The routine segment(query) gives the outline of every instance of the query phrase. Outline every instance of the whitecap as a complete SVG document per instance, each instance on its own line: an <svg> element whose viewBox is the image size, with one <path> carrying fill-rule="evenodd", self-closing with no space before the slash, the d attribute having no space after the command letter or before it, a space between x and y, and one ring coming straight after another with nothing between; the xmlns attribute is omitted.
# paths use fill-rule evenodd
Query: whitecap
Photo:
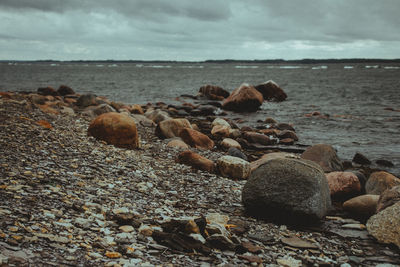
<svg viewBox="0 0 400 267"><path fill-rule="evenodd" d="M351 66L344 66L344 69L353 69L355 67Z"/></svg>
<svg viewBox="0 0 400 267"><path fill-rule="evenodd" d="M300 66L281 66L278 68L283 69L298 69L302 67Z"/></svg>
<svg viewBox="0 0 400 267"><path fill-rule="evenodd" d="M375 69L379 68L379 65L366 65L365 68L370 69L371 68Z"/></svg>
<svg viewBox="0 0 400 267"><path fill-rule="evenodd" d="M234 67L236 68L251 69L255 69L259 67L260 66L248 66L242 65L238 65Z"/></svg>
<svg viewBox="0 0 400 267"><path fill-rule="evenodd" d="M320 69L328 69L328 66L316 66L312 67L313 70Z"/></svg>
<svg viewBox="0 0 400 267"><path fill-rule="evenodd" d="M400 67L398 66L385 66L384 69L400 69Z"/></svg>

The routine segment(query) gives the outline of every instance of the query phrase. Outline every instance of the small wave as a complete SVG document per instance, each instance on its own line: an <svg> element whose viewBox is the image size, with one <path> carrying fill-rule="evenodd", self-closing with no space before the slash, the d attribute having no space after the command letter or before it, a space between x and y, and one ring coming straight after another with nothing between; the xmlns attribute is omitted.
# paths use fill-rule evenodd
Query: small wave
<svg viewBox="0 0 400 267"><path fill-rule="evenodd" d="M59 66L59 64L58 64L52 63L54 64L50 64L50 66L55 67L55 66Z"/></svg>
<svg viewBox="0 0 400 267"><path fill-rule="evenodd" d="M180 66L180 68L190 68L188 69L197 68L205 68L202 66L194 66L190 65L188 66Z"/></svg>
<svg viewBox="0 0 400 267"><path fill-rule="evenodd" d="M152 68L171 68L171 66L169 65L149 65L151 66L147 66L145 67Z"/></svg>
<svg viewBox="0 0 400 267"><path fill-rule="evenodd" d="M260 66L248 66L242 65L238 65L236 66L235 67L235 68L248 69L255 69L259 67Z"/></svg>
<svg viewBox="0 0 400 267"><path fill-rule="evenodd" d="M116 64L112 64L108 65L108 67L118 67L118 65Z"/></svg>
<svg viewBox="0 0 400 267"><path fill-rule="evenodd" d="M97 64L96 67L103 67L105 66L101 64Z"/></svg>
<svg viewBox="0 0 400 267"><path fill-rule="evenodd" d="M375 69L379 68L379 65L366 65L365 68L370 69L371 68Z"/></svg>
<svg viewBox="0 0 400 267"><path fill-rule="evenodd" d="M137 65L135 66L140 68L144 66L143 64L135 64Z"/></svg>
<svg viewBox="0 0 400 267"><path fill-rule="evenodd" d="M398 66L385 66L384 69L400 69L400 67Z"/></svg>
<svg viewBox="0 0 400 267"><path fill-rule="evenodd" d="M344 66L344 69L353 69L355 67L351 66Z"/></svg>
<svg viewBox="0 0 400 267"><path fill-rule="evenodd" d="M297 69L301 68L301 66L279 66L280 69Z"/></svg>
<svg viewBox="0 0 400 267"><path fill-rule="evenodd" d="M328 66L316 66L312 67L313 70L326 69L328 69Z"/></svg>

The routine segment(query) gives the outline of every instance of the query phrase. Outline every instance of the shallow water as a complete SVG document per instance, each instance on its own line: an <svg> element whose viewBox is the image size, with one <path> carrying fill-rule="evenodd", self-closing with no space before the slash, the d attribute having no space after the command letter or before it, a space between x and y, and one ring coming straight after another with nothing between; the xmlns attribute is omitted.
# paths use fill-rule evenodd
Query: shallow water
<svg viewBox="0 0 400 267"><path fill-rule="evenodd" d="M104 95L114 100L129 103L143 103L161 101L168 103L181 94L196 94L200 86L207 84L218 85L230 91L244 82L255 85L271 79L278 83L288 95L287 101L280 103L265 103L257 113L237 115L243 117L250 125L261 119L272 117L281 122L293 123L300 138L300 143L307 144L328 143L334 145L342 159L351 160L355 152L361 152L371 160L384 159L392 161L396 166L389 171L400 174L400 112L384 110L388 107L400 110L400 65L391 64L377 65L355 64L295 65L261 64L219 64L209 63L133 64L93 64L68 64L64 63L56 64L23 64L11 65L3 62L0 66L0 90L35 90L39 87L52 86L56 88L61 84L70 85L76 92L83 93L91 92L100 95ZM307 118L304 114L316 111L329 115L328 119L315 117Z"/></svg>

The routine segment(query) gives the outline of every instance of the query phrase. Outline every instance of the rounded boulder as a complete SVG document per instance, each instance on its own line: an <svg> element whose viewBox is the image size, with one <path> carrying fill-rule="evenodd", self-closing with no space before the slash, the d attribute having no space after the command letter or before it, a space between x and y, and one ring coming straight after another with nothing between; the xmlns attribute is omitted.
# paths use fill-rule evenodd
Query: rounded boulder
<svg viewBox="0 0 400 267"><path fill-rule="evenodd" d="M225 99L222 105L222 109L230 110L238 112L253 112L257 110L262 104L264 100L263 95L252 86L247 84L243 84L233 91L228 98Z"/></svg>
<svg viewBox="0 0 400 267"><path fill-rule="evenodd" d="M310 223L315 222L324 217L331 207L331 203L329 187L323 171L317 164L306 160L281 158L271 160L260 166L252 172L242 191L242 201L247 211L254 216L281 221L291 224L298 223Z"/></svg>
<svg viewBox="0 0 400 267"><path fill-rule="evenodd" d="M97 139L102 140L117 147L133 149L139 147L139 138L136 125L133 119L126 115L114 112L106 113L99 116L90 123L88 130L88 135L95 137Z"/></svg>
<svg viewBox="0 0 400 267"><path fill-rule="evenodd" d="M228 156L223 156L217 160L217 165L220 172L222 176L235 179L246 179L250 174L250 163L240 158L226 155Z"/></svg>
<svg viewBox="0 0 400 267"><path fill-rule="evenodd" d="M389 173L384 171L379 171L377 172L373 172L369 177L366 183L366 190L367 194L374 194L379 195L383 193L386 190L398 185L400 185L400 179Z"/></svg>
<svg viewBox="0 0 400 267"><path fill-rule="evenodd" d="M320 165L325 172L342 171L343 167L341 162L335 150L331 145L325 144L317 144L306 149L306 151L300 156L304 159L313 161Z"/></svg>

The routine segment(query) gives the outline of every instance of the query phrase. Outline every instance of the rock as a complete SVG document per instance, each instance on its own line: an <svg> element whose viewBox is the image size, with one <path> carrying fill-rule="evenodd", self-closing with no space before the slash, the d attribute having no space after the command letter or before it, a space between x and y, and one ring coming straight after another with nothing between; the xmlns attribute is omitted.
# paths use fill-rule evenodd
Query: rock
<svg viewBox="0 0 400 267"><path fill-rule="evenodd" d="M196 116L203 116L216 115L217 113L217 109L215 106L211 105L201 105L195 109L191 110L190 113L191 115Z"/></svg>
<svg viewBox="0 0 400 267"><path fill-rule="evenodd" d="M302 266L302 262L301 260L297 260L289 256L284 257L286 258L280 258L276 260L279 266L288 267L298 267Z"/></svg>
<svg viewBox="0 0 400 267"><path fill-rule="evenodd" d="M214 162L194 152L188 150L186 151L180 152L176 160L177 163L188 165L194 168L212 173L214 172Z"/></svg>
<svg viewBox="0 0 400 267"><path fill-rule="evenodd" d="M142 115L144 114L143 110L141 106L137 104L135 104L130 107L130 112L133 114L138 114Z"/></svg>
<svg viewBox="0 0 400 267"><path fill-rule="evenodd" d="M291 153L281 152L274 152L272 153L264 154L261 158L257 160L250 163L251 165L251 173L261 165L273 159L280 158L298 158L300 157L296 155Z"/></svg>
<svg viewBox="0 0 400 267"><path fill-rule="evenodd" d="M190 128L184 128L179 131L179 136L184 142L192 147L194 147L200 149L212 149L214 146L214 142L206 135L200 132Z"/></svg>
<svg viewBox="0 0 400 267"><path fill-rule="evenodd" d="M247 84L243 84L233 91L228 98L223 101L222 107L223 109L230 110L238 112L252 112L256 111L263 102L263 98L262 94L257 91L254 87Z"/></svg>
<svg viewBox="0 0 400 267"><path fill-rule="evenodd" d="M37 90L38 94L46 96L57 96L59 95L57 91L54 88L50 87L44 87L42 88L38 88Z"/></svg>
<svg viewBox="0 0 400 267"><path fill-rule="evenodd" d="M204 96L208 99L213 100L223 100L223 99L228 97L229 96L229 92L218 86L212 85L204 85L206 86L202 86L199 90L199 96Z"/></svg>
<svg viewBox="0 0 400 267"><path fill-rule="evenodd" d="M290 138L283 138L285 139L280 139L279 142L279 144L286 145L293 145L295 141L294 139Z"/></svg>
<svg viewBox="0 0 400 267"><path fill-rule="evenodd" d="M267 117L264 121L265 123L270 124L275 124L278 122L276 120L270 117Z"/></svg>
<svg viewBox="0 0 400 267"><path fill-rule="evenodd" d="M213 126L213 127L218 125L223 126L225 126L231 128L230 124L225 120L221 118L218 118L214 119L214 120L211 125Z"/></svg>
<svg viewBox="0 0 400 267"><path fill-rule="evenodd" d="M140 125L144 127L155 127L156 125L153 121L149 119L145 116L140 114L130 114L130 115L134 120L137 125Z"/></svg>
<svg viewBox="0 0 400 267"><path fill-rule="evenodd" d="M178 137L181 130L185 128L192 128L191 124L190 123L187 119L168 119L160 122L157 126L156 131L156 135L161 138L169 138Z"/></svg>
<svg viewBox="0 0 400 267"><path fill-rule="evenodd" d="M380 171L376 172L373 172L369 177L366 183L366 193L368 194L372 194L379 195L385 191L387 189L389 189L395 186L400 185L400 179L389 173L384 171Z"/></svg>
<svg viewBox="0 0 400 267"><path fill-rule="evenodd" d="M116 110L111 106L107 104L101 104L92 108L93 107L88 107L93 113L96 117L105 113L114 112L116 112Z"/></svg>
<svg viewBox="0 0 400 267"><path fill-rule="evenodd" d="M380 242L387 244L394 243L399 249L400 247L400 202L399 202L387 208L373 216L368 220L367 225L367 229L369 233L373 236Z"/></svg>
<svg viewBox="0 0 400 267"><path fill-rule="evenodd" d="M241 149L241 145L235 140L230 138L224 138L221 143L221 146L226 149L228 149L232 147L239 149Z"/></svg>
<svg viewBox="0 0 400 267"><path fill-rule="evenodd" d="M60 112L63 114L71 116L75 115L75 111L72 108L68 107L64 107L64 106L60 108Z"/></svg>
<svg viewBox="0 0 400 267"><path fill-rule="evenodd" d="M102 140L117 147L127 148L132 149L139 147L139 138L136 125L134 121L131 117L121 114L113 112L109 112L101 115L91 122L88 129L88 135L91 135L97 139Z"/></svg>
<svg viewBox="0 0 400 267"><path fill-rule="evenodd" d="M30 100L31 100L33 104L39 105L43 105L45 104L47 100L45 96L37 94L31 94L30 96Z"/></svg>
<svg viewBox="0 0 400 267"><path fill-rule="evenodd" d="M251 214L264 218L275 219L289 223L308 223L313 222L324 217L327 212L331 207L331 203L328 184L323 171L317 164L306 160L297 159L277 158L268 161L252 172L242 191L242 201L247 211Z"/></svg>
<svg viewBox="0 0 400 267"><path fill-rule="evenodd" d="M185 142L180 139L174 139L170 141L169 141L167 145L169 147L184 149L188 149L189 147Z"/></svg>
<svg viewBox="0 0 400 267"><path fill-rule="evenodd" d="M377 164L381 166L387 167L392 168L390 167L394 167L394 164L390 161L383 159L379 159L375 161L376 163Z"/></svg>
<svg viewBox="0 0 400 267"><path fill-rule="evenodd" d="M398 202L400 202L400 186L396 186L386 190L380 195L377 206L377 213Z"/></svg>
<svg viewBox="0 0 400 267"><path fill-rule="evenodd" d="M62 96L68 95L72 95L75 94L74 90L71 88L65 85L62 85L58 88L57 93Z"/></svg>
<svg viewBox="0 0 400 267"><path fill-rule="evenodd" d="M353 173L349 172L332 172L327 174L326 175L326 176L330 190L330 193L332 197L344 197L353 196L360 193L361 189L361 185L359 180L357 176Z"/></svg>
<svg viewBox="0 0 400 267"><path fill-rule="evenodd" d="M230 131L231 129L229 125L229 127L221 125L216 125L212 128L211 133L212 135L216 137L227 137L230 135Z"/></svg>
<svg viewBox="0 0 400 267"><path fill-rule="evenodd" d="M291 138L292 139L295 141L298 141L298 138L295 132L290 130L284 130L280 132L279 132L277 136L278 136L279 139Z"/></svg>
<svg viewBox="0 0 400 267"><path fill-rule="evenodd" d="M294 236L294 237L285 238L281 238L281 242L286 245L297 248L308 249L318 249L318 246L312 243Z"/></svg>
<svg viewBox="0 0 400 267"><path fill-rule="evenodd" d="M258 133L254 132L245 132L244 131L243 136L248 142L253 143L257 143L263 145L270 145L274 143L269 137L263 134Z"/></svg>
<svg viewBox="0 0 400 267"><path fill-rule="evenodd" d="M365 156L360 153L357 152L354 156L352 160L352 162L363 165L370 165L371 163L371 161Z"/></svg>
<svg viewBox="0 0 400 267"><path fill-rule="evenodd" d="M342 171L343 167L341 162L337 155L335 150L331 145L323 144L317 144L306 149L306 151L300 156L304 159L310 160L315 162L319 164L323 169L325 172Z"/></svg>
<svg viewBox="0 0 400 267"><path fill-rule="evenodd" d="M205 240L213 247L222 250L234 250L234 249L236 246L229 238L224 235L220 234L215 234L210 236Z"/></svg>
<svg viewBox="0 0 400 267"><path fill-rule="evenodd" d="M280 101L284 101L287 97L287 95L280 86L273 81L271 80L270 80L262 84L255 86L255 89L262 93L264 100L282 102Z"/></svg>
<svg viewBox="0 0 400 267"><path fill-rule="evenodd" d="M286 123L278 123L276 126L277 129L282 131L285 130L289 130L295 132L295 130L293 126L293 125Z"/></svg>
<svg viewBox="0 0 400 267"><path fill-rule="evenodd" d="M223 156L217 160L217 163L218 169L222 176L235 179L246 179L250 174L250 163L240 158L235 157L231 156Z"/></svg>
<svg viewBox="0 0 400 267"><path fill-rule="evenodd" d="M97 102L96 95L90 94L83 94L85 95L81 95L77 100L76 105L82 108L83 108L94 105L92 106L94 106L98 104Z"/></svg>
<svg viewBox="0 0 400 267"><path fill-rule="evenodd" d="M363 217L367 217L367 218L375 214L377 205L379 199L379 195L363 195L352 198L343 203L343 209L348 212L357 216Z"/></svg>
<svg viewBox="0 0 400 267"><path fill-rule="evenodd" d="M147 111L144 115L148 118L153 121L157 124L165 120L167 120L171 119L167 112L157 109L158 110Z"/></svg>
<svg viewBox="0 0 400 267"><path fill-rule="evenodd" d="M237 148L233 147L232 147L228 149L227 153L230 157L231 156L243 159L243 160L247 161L247 157L242 151Z"/></svg>

